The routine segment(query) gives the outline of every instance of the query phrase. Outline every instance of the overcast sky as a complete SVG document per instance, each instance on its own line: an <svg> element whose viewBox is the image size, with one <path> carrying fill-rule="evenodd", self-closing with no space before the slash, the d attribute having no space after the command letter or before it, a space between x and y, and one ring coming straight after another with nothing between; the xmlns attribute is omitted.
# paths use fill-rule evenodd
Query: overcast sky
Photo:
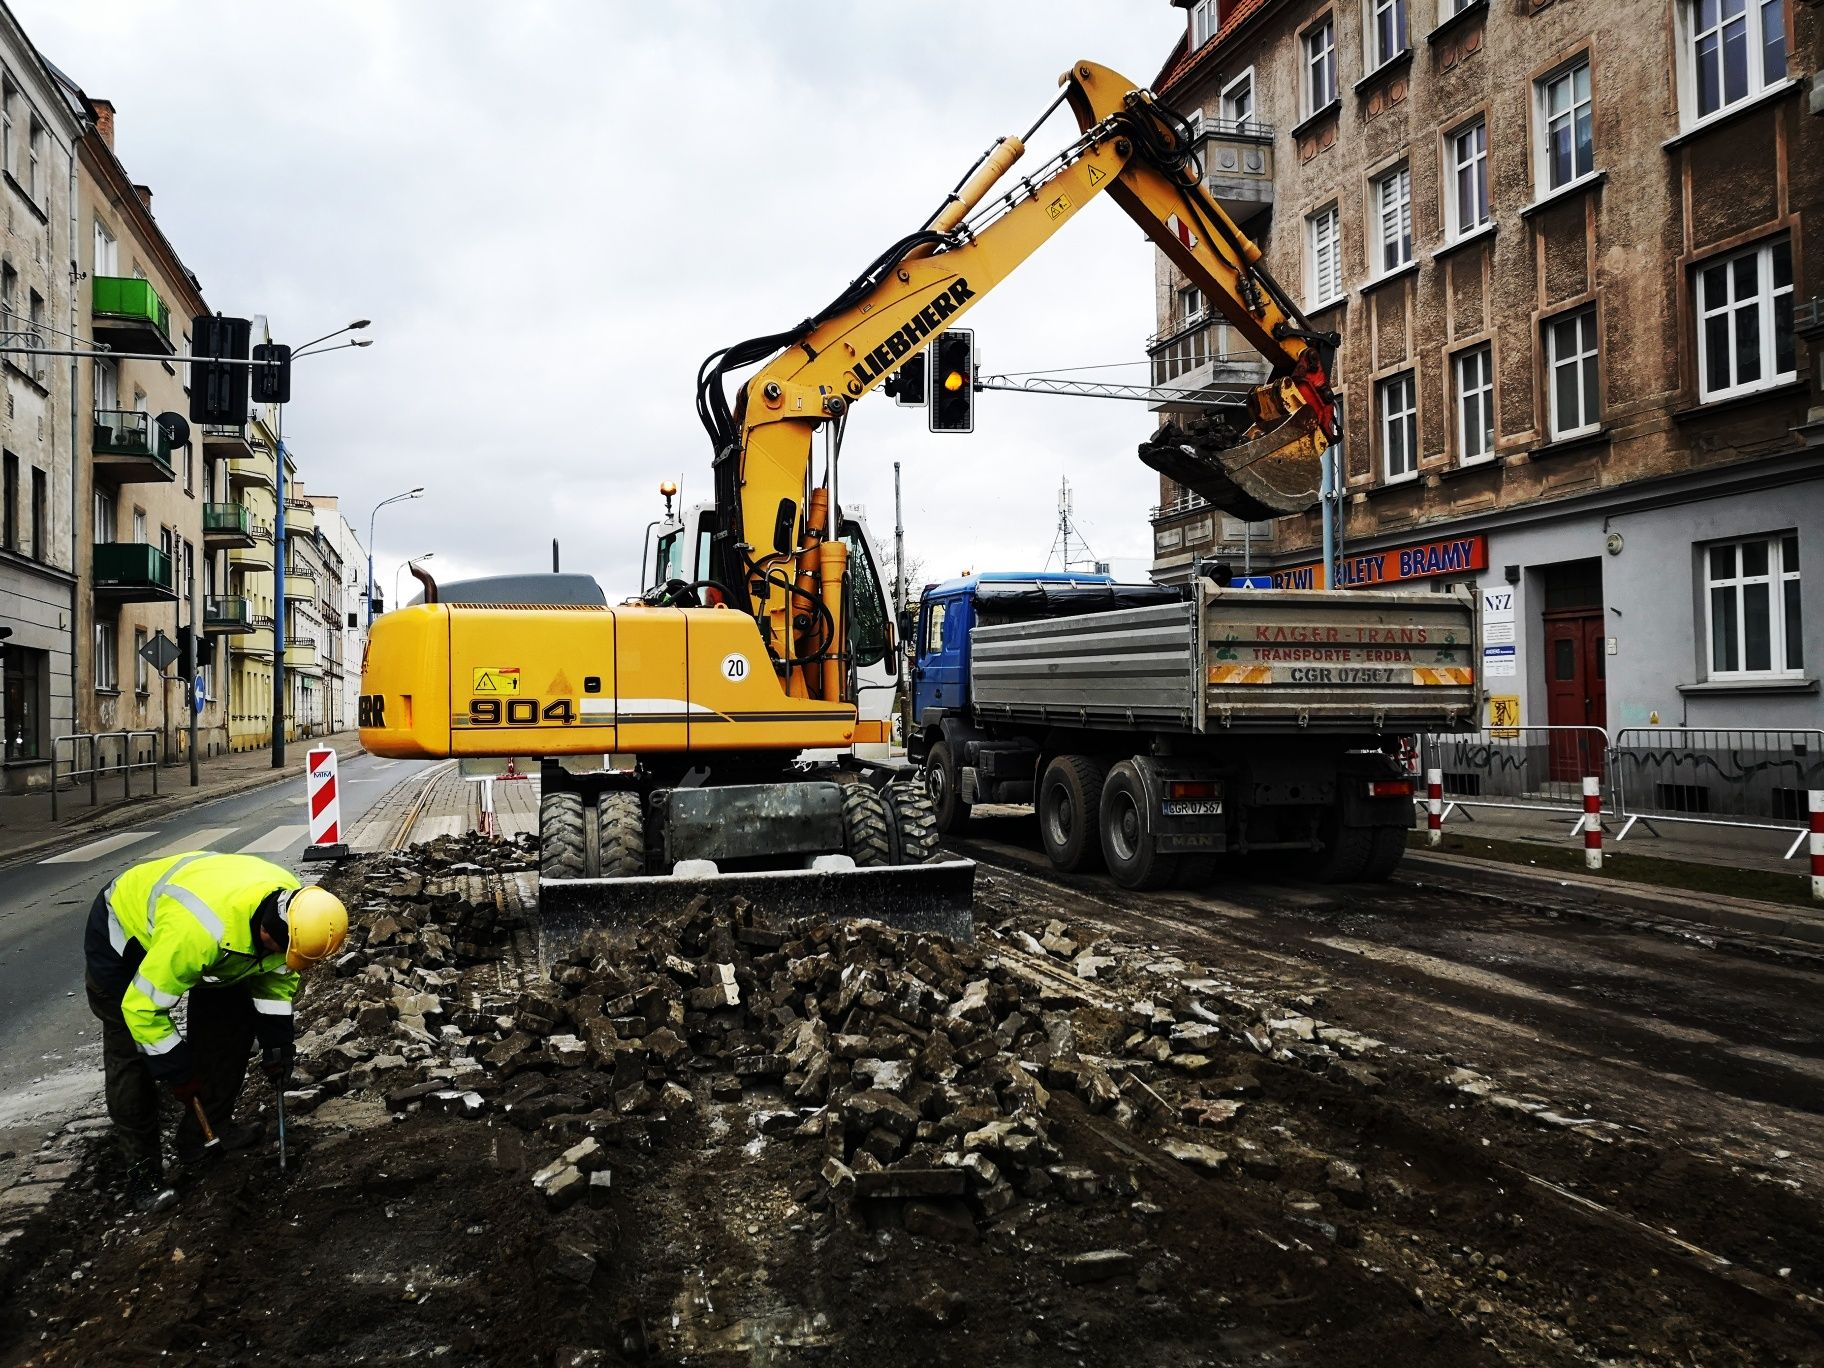
<svg viewBox="0 0 1824 1368"><path fill-rule="evenodd" d="M309 490L337 494L363 537L375 501L420 483L428 495L380 514L376 567L384 593L401 558L433 550L439 578L549 567L549 538L562 539L564 568L594 572L614 599L637 588L638 547L664 477L681 480L687 502L710 496L708 441L694 415L694 378L701 358L721 345L788 326L823 305L885 245L918 225L995 135L1023 132L1074 58L1090 58L1149 84L1183 23L1167 0L979 0L963 4L790 0L309 0L10 0L44 54L118 112L116 149L133 177L153 187L155 212L217 311L269 315L276 338L298 343L367 316L375 346L300 362L285 428ZM845 441L842 493L890 544L893 460L902 460L908 546L929 576L1042 565L1054 534L1059 478L1071 479L1081 531L1120 574L1144 577L1157 478L1133 454L1153 418L1143 404L983 393L973 436L930 436L922 415L876 394L857 408ZM969 316L989 373L1122 363L1102 377L1139 382L1152 312L1153 249L1111 200L1093 206ZM1038 165L1076 132L1063 111L1034 140L1026 164Z"/></svg>

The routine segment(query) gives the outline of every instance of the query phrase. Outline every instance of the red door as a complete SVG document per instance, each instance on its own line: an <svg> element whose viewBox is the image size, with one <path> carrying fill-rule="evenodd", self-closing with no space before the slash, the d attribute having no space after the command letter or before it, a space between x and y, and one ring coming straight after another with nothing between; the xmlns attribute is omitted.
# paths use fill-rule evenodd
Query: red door
<svg viewBox="0 0 1824 1368"><path fill-rule="evenodd" d="M1606 654L1602 614L1598 612L1551 616L1545 621L1548 721L1552 727L1602 727L1606 725ZM1557 781L1578 781L1586 775L1602 774L1603 751L1600 737L1587 733L1553 734L1550 753L1550 779Z"/></svg>

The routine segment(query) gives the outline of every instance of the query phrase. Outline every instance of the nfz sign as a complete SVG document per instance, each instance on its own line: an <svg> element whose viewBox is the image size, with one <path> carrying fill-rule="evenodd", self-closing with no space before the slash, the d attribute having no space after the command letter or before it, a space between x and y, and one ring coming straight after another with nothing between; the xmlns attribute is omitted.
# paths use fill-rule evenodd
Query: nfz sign
<svg viewBox="0 0 1824 1368"><path fill-rule="evenodd" d="M1365 588L1413 580L1478 572L1488 568L1486 538L1476 535L1429 542L1345 558L1339 566L1339 588ZM1322 565L1307 565L1274 572L1274 587L1292 589L1320 589L1329 587Z"/></svg>

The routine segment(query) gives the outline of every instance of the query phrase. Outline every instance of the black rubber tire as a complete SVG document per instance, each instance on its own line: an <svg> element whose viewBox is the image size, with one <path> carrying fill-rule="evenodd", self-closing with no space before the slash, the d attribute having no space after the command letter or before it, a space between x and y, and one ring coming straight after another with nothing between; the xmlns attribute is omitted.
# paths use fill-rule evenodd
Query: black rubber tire
<svg viewBox="0 0 1824 1368"><path fill-rule="evenodd" d="M1365 882L1385 882L1394 874L1407 849L1407 829L1396 826L1382 826L1373 828L1370 853L1362 877Z"/></svg>
<svg viewBox="0 0 1824 1368"><path fill-rule="evenodd" d="M1159 853L1152 839L1144 833L1144 812L1148 797L1138 767L1130 760L1119 761L1109 769L1100 800L1098 826L1104 861L1112 878L1121 887L1142 892L1169 886L1180 874L1180 856Z"/></svg>
<svg viewBox="0 0 1824 1368"><path fill-rule="evenodd" d="M647 874L644 819L639 795L628 792L607 792L600 795L596 812L600 876L606 878L632 877Z"/></svg>
<svg viewBox="0 0 1824 1368"><path fill-rule="evenodd" d="M1099 817L1102 794L1108 773L1106 764L1082 755L1058 755L1048 763L1040 779L1035 804L1043 850L1054 868L1067 872L1094 870L1102 866Z"/></svg>
<svg viewBox="0 0 1824 1368"><path fill-rule="evenodd" d="M1376 827L1345 824L1340 815L1333 813L1322 822L1319 829L1325 848L1317 854L1313 874L1320 882L1333 883L1359 882L1366 878L1372 853Z"/></svg>
<svg viewBox="0 0 1824 1368"><path fill-rule="evenodd" d="M923 864L938 852L940 838L935 809L922 784L916 782L891 784L885 796L897 830L899 862L903 864Z"/></svg>
<svg viewBox="0 0 1824 1368"><path fill-rule="evenodd" d="M580 793L558 792L541 795L539 814L540 845L539 868L541 878L580 878L585 876L586 854L583 801Z"/></svg>
<svg viewBox="0 0 1824 1368"><path fill-rule="evenodd" d="M844 832L844 850L854 861L857 867L885 867L894 863L892 838L890 832L891 819L885 799L866 783L843 784L842 809Z"/></svg>
<svg viewBox="0 0 1824 1368"><path fill-rule="evenodd" d="M948 742L938 741L930 747L925 764L926 787L934 810L938 831L943 834L957 834L966 829L970 817L971 805L962 801L958 794L958 772L954 754Z"/></svg>

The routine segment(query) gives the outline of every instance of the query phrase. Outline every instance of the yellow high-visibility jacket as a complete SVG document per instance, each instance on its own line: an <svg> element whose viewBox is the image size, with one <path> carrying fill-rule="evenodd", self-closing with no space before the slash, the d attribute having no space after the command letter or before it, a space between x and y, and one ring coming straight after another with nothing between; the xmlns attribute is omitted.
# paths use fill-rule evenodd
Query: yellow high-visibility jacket
<svg viewBox="0 0 1824 1368"><path fill-rule="evenodd" d="M256 1037L265 1049L291 1042L293 1003L300 977L286 967L284 950L268 955L258 945L252 921L262 901L276 890L297 890L301 882L286 869L256 856L194 852L149 861L129 867L111 883L92 911L85 947L90 975L109 996L117 993L125 1023L156 1078L178 1079L190 1076L193 1068L189 1048L170 1018L171 1008L198 983L244 985L254 1000Z"/></svg>

